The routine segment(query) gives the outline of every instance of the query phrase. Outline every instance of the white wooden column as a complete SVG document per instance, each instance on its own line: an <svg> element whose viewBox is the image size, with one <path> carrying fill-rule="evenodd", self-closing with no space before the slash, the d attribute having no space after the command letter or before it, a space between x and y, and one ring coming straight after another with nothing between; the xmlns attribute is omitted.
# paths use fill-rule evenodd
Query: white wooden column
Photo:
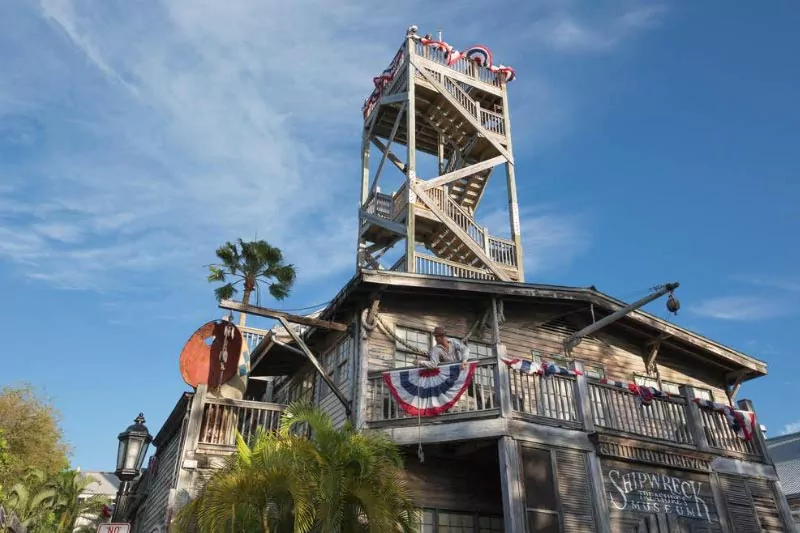
<svg viewBox="0 0 800 533"><path fill-rule="evenodd" d="M407 131L407 155L406 178L406 193L408 197L406 223L406 271L410 273L416 272L415 249L415 214L414 205L416 201L416 195L413 191L411 185L416 180L415 163L416 159L415 112L415 68L411 59L415 51L414 41L409 37L406 41L406 51L408 88L407 92L408 98L408 103L406 107L407 119L406 123Z"/></svg>
<svg viewBox="0 0 800 533"><path fill-rule="evenodd" d="M505 533L522 533L527 532L525 495L523 489L521 460L519 446L516 440L508 436L503 436L498 441L499 457Z"/></svg>
<svg viewBox="0 0 800 533"><path fill-rule="evenodd" d="M519 278L517 281L524 282L524 272L523 251L519 215L519 205L516 187L514 161L507 161L505 165L506 167L509 212L510 228L511 230L510 235L515 245L516 255L517 270ZM513 157L513 152L511 136L510 116L508 105L507 84L503 82L502 89L502 99L505 134L507 141L507 151Z"/></svg>

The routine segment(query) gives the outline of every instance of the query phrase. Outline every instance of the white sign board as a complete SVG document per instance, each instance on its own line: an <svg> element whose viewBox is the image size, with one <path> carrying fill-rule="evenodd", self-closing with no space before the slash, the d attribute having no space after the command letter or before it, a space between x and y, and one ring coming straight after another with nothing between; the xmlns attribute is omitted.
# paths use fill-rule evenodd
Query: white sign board
<svg viewBox="0 0 800 533"><path fill-rule="evenodd" d="M99 525L96 533L130 533L130 523L104 523Z"/></svg>

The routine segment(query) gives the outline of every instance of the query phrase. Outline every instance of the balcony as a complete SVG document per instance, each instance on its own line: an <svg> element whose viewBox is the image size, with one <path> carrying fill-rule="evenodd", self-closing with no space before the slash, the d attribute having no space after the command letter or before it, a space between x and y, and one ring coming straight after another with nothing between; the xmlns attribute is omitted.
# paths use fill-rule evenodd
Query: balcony
<svg viewBox="0 0 800 533"><path fill-rule="evenodd" d="M236 436L238 431L247 442L253 437L258 429L273 430L278 428L281 413L286 406L270 403L207 397L203 405L203 413L198 441L198 448L210 452L218 451L222 453L233 450L236 444Z"/></svg>
<svg viewBox="0 0 800 533"><path fill-rule="evenodd" d="M632 392L605 384L583 376L574 377L529 375L498 364L495 358L480 359L473 383L455 406L441 416L420 419L423 425L499 417L521 420L536 424L635 439L658 445L710 452L738 459L761 462L765 455L761 448L759 434L749 441L739 438L729 426L723 414L703 408L689 399L693 397L693 390L685 386L681 397L655 398L650 406L643 406ZM369 375L366 394L367 404L367 422L370 427L381 428L418 424L417 418L406 414L396 403L382 379L380 371ZM503 410L504 402L510 407ZM743 404L738 408L746 410Z"/></svg>

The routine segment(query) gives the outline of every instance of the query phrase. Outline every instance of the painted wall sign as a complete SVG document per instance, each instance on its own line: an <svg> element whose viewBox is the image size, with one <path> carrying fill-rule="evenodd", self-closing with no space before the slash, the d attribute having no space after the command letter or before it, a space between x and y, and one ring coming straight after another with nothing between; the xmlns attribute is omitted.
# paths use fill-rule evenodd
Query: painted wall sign
<svg viewBox="0 0 800 533"><path fill-rule="evenodd" d="M696 476L675 472L621 467L605 465L604 470L604 482L609 500L610 511L630 511L642 513L664 513L711 522L716 522L714 498L709 482Z"/></svg>

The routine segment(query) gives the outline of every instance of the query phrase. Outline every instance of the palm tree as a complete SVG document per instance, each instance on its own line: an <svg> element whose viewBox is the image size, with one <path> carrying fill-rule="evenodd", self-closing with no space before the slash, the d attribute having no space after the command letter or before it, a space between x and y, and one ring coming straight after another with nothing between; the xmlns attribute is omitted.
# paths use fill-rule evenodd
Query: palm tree
<svg viewBox="0 0 800 533"><path fill-rule="evenodd" d="M270 433L259 431L249 445L240 434L237 438L237 449L225 467L213 475L198 497L181 510L177 519L177 532L189 531L194 526L199 533L216 531L250 533L298 533L317 532L334 533L367 532L372 533L416 531L417 516L405 481L400 452L384 434L358 432L348 423L341 429L336 429L328 415L307 403L290 405L284 412L278 432ZM308 429L313 436L312 440L305 436Z"/></svg>
<svg viewBox="0 0 800 533"><path fill-rule="evenodd" d="M282 300L288 296L296 278L295 266L291 264L284 264L281 250L263 240L244 242L241 238L235 243L227 242L216 250L216 255L222 263L210 265L209 282L220 282L224 284L214 290L218 301L231 298L239 292L237 285L242 282L242 303L248 305L251 295L255 290L258 303L260 299L260 282L266 282L271 296L277 300ZM246 313L240 313L239 326L246 326ZM235 281L228 279L233 277Z"/></svg>
<svg viewBox="0 0 800 533"><path fill-rule="evenodd" d="M49 484L45 474L42 470L31 469L22 480L11 487L5 502L7 511L16 513L17 517L21 523L29 532L46 531L51 531L55 521L54 507L58 498L58 491Z"/></svg>
<svg viewBox="0 0 800 533"><path fill-rule="evenodd" d="M94 477L83 475L79 472L74 470L65 470L55 476L48 482L48 486L53 487L58 495L54 505L57 518L57 533L72 533L76 528L76 523L80 517L87 521L93 522L95 518L101 515L103 505L110 504L110 499L101 495L95 495L84 498L80 497L89 486L98 481ZM96 524L92 530L92 523L84 525L81 529L96 531Z"/></svg>

